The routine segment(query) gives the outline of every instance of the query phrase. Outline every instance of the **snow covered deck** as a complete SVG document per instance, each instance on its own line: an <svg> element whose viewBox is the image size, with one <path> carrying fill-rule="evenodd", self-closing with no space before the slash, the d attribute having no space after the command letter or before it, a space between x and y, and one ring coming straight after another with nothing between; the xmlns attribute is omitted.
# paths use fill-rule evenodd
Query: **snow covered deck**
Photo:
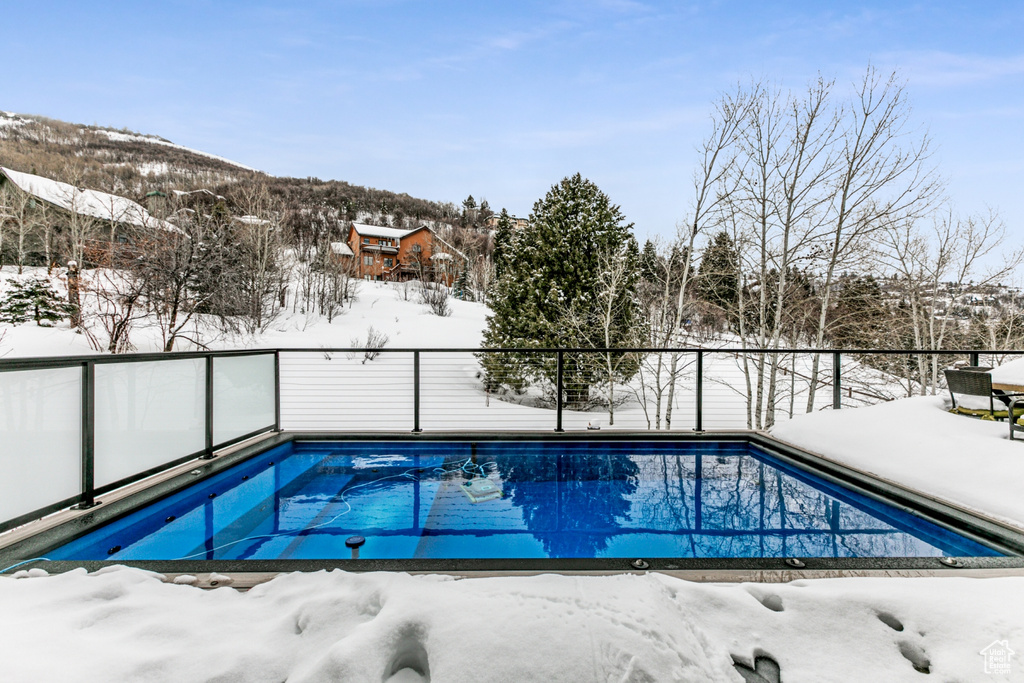
<svg viewBox="0 0 1024 683"><path fill-rule="evenodd" d="M949 397L929 396L901 400L851 410L825 411L799 416L778 425L772 431L773 436L831 460L912 489L1024 531L1024 442L1009 441L1007 424L947 413Z"/></svg>

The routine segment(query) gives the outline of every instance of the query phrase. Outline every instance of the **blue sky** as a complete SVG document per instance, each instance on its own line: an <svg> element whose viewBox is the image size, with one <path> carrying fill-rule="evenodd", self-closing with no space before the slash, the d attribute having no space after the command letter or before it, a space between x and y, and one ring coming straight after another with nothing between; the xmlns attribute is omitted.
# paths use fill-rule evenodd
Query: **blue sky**
<svg viewBox="0 0 1024 683"><path fill-rule="evenodd" d="M522 216L560 178L578 171L596 182L636 225L638 236L670 234L687 212L695 146L705 134L712 103L719 94L754 76L797 89L820 71L845 89L871 63L884 70L899 69L907 83L916 121L934 137L939 169L949 180L949 196L963 212L997 208L1015 233L1024 235L1024 210L1019 201L1024 178L1024 2L672 2L552 0L545 2L349 1L327 2L166 2L160 3L8 2L3 5L0 38L7 60L0 74L0 109L149 132L280 175L329 177L443 201L460 201L469 193Z"/></svg>

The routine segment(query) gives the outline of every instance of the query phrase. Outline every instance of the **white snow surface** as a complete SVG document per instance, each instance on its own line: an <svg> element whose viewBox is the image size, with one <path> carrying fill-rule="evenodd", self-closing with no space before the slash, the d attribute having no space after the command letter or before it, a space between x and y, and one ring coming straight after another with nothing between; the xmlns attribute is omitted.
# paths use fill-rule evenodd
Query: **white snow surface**
<svg viewBox="0 0 1024 683"><path fill-rule="evenodd" d="M0 111L0 128L7 127L11 127L11 128L27 124L30 121L12 112Z"/></svg>
<svg viewBox="0 0 1024 683"><path fill-rule="evenodd" d="M948 413L949 399L941 395L905 399L861 408L818 412L797 416L774 427L771 435L825 457L982 514L1024 530L1024 441L1009 441L1007 424Z"/></svg>
<svg viewBox="0 0 1024 683"><path fill-rule="evenodd" d="M800 580L787 584L700 585L660 574L574 577L553 575L453 580L449 577L383 573L355 574L340 571L286 574L244 593L226 587L208 591L136 569L110 568L90 575L83 570L35 578L0 578L0 637L5 654L0 660L0 679L11 683L68 680L124 681L369 682L426 681L452 683L488 681L599 682L743 681L732 661L750 664L763 654L778 662L785 683L841 681L923 681L912 662L927 667L935 681L1001 681L1021 679L986 675L980 651L999 639L1019 651L1024 644L1024 578L976 579L956 578ZM1012 675L1021 674L1021 662L1011 659Z"/></svg>
<svg viewBox="0 0 1024 683"><path fill-rule="evenodd" d="M1024 386L1024 358L1018 358L1018 359L1010 361L994 368L988 373L992 375L992 382L995 384L1007 384Z"/></svg>
<svg viewBox="0 0 1024 683"><path fill-rule="evenodd" d="M97 129L92 132L106 136L112 140L117 141L129 141L142 142L174 148L227 163L247 171L260 172L256 169L220 156L197 150L173 143L164 139L152 136L137 134L133 134L100 129Z"/></svg>

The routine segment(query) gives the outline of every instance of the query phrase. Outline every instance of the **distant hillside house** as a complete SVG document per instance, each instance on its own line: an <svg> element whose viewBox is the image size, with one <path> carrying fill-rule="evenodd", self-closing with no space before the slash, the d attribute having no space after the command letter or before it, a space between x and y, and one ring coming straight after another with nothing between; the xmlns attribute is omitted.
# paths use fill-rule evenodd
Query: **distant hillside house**
<svg viewBox="0 0 1024 683"><path fill-rule="evenodd" d="M355 259L355 273L363 279L390 281L405 281L415 279L438 281L450 285L457 275L455 265L454 250L446 249L447 245L433 234L428 226L407 230L352 222L349 227L347 243Z"/></svg>
<svg viewBox="0 0 1024 683"><path fill-rule="evenodd" d="M76 187L70 184L35 175L0 167L0 190L12 190L24 193L40 204L39 209L48 211L46 221L59 233L67 227L71 213L95 224L90 232L90 241L125 243L130 241L131 231L136 228L179 232L177 227L153 216L143 207L130 199L99 191Z"/></svg>
<svg viewBox="0 0 1024 683"><path fill-rule="evenodd" d="M513 229L521 229L527 227L529 223L528 219L518 217L510 215L509 218L510 218ZM497 229L500 218L500 214L493 214L487 218L484 224L488 229Z"/></svg>

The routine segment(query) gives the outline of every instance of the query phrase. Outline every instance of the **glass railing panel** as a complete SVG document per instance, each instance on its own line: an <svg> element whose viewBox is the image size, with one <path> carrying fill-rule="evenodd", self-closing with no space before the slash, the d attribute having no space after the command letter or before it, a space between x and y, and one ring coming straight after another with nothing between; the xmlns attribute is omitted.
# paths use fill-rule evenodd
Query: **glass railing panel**
<svg viewBox="0 0 1024 683"><path fill-rule="evenodd" d="M98 488L202 450L205 446L205 359L183 359L175 360L111 364L96 364L95 369L95 483Z"/></svg>
<svg viewBox="0 0 1024 683"><path fill-rule="evenodd" d="M0 372L0 522L12 519L74 496L81 492L81 367Z"/></svg>
<svg viewBox="0 0 1024 683"><path fill-rule="evenodd" d="M213 442L217 445L256 431L274 426L275 421L275 371L273 354L215 357L213 363Z"/></svg>

